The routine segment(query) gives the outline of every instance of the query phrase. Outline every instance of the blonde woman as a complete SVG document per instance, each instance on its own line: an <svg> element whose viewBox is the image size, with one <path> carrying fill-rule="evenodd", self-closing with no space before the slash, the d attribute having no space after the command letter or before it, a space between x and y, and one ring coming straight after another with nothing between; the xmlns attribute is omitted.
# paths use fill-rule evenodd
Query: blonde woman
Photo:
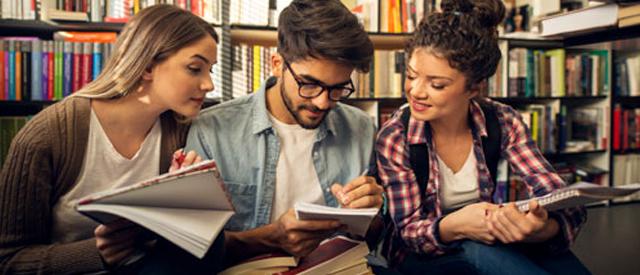
<svg viewBox="0 0 640 275"><path fill-rule="evenodd" d="M140 244L148 239L143 229L124 220L102 226L76 213L73 206L77 199L88 194L118 187L151 177L179 167L172 155L183 154L178 149L184 145L188 124L184 122L197 115L206 93L214 88L210 75L211 67L217 62L216 51L218 38L213 28L203 20L186 11L170 5L157 5L143 10L127 23L118 39L114 54L99 77L76 94L47 108L34 117L16 136L0 173L0 273L90 273L116 269L139 252ZM198 157L190 151L183 165L198 161Z"/></svg>

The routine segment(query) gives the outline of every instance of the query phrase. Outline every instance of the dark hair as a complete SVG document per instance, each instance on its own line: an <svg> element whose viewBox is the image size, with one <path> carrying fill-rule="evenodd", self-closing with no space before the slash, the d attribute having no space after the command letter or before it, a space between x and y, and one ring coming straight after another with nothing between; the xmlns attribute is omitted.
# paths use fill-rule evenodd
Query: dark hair
<svg viewBox="0 0 640 275"><path fill-rule="evenodd" d="M504 4L499 0L443 0L441 4L442 12L430 14L421 21L413 36L408 42L405 49L409 60L416 48L427 48L440 57L447 59L451 67L461 71L467 78L467 88L486 79L494 74L501 57L501 53L497 41L498 33L496 27L502 22L505 12Z"/></svg>
<svg viewBox="0 0 640 275"><path fill-rule="evenodd" d="M373 45L366 32L355 16L338 0L295 0L282 11L279 17L278 32L278 51L288 62L292 62L309 57L329 59L352 66L359 71L365 72L369 71L373 53Z"/></svg>

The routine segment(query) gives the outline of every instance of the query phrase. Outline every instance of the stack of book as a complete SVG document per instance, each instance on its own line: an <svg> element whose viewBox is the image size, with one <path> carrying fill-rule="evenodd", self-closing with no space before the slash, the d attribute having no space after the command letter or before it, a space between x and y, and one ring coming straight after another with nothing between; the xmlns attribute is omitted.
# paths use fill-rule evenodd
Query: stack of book
<svg viewBox="0 0 640 275"><path fill-rule="evenodd" d="M250 274L255 275L278 274L283 275L306 274L349 275L356 275L373 274L369 268L365 257L369 252L367 245L363 242L353 240L343 236L337 236L324 241L314 250L308 255L300 259L294 257L281 254L269 254L253 258L228 268L219 274L222 275L243 275Z"/></svg>

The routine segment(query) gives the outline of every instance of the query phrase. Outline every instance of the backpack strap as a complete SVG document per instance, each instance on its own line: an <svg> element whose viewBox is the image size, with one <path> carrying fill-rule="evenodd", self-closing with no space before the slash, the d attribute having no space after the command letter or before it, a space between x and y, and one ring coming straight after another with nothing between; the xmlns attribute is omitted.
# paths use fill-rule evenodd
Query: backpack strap
<svg viewBox="0 0 640 275"><path fill-rule="evenodd" d="M429 167L428 147L426 143L421 143L417 144L409 144L410 164L415 176L418 183L421 199L426 192L426 183L429 177L429 169L424 169L424 167ZM403 111L401 116L401 120L404 128L404 133L406 137L409 127L409 122L411 115L410 108L406 107ZM427 213L424 210L423 213Z"/></svg>
<svg viewBox="0 0 640 275"><path fill-rule="evenodd" d="M500 149L501 139L501 131L495 107L489 104L481 103L480 105L485 117L485 122L488 136L482 138L483 150L487 166L495 184L497 184L497 168L501 153ZM429 165L428 148L426 143L409 145L410 161L411 167L418 183L421 197L426 193L426 184L429 178ZM406 107L401 114L401 121L404 128L404 134L407 135L409 127L409 122L411 115L409 107Z"/></svg>

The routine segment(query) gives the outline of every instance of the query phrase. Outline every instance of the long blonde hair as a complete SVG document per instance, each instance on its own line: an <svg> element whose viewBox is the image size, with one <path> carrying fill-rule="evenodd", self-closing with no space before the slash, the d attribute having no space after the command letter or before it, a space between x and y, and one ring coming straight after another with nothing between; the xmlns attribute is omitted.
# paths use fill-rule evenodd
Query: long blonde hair
<svg viewBox="0 0 640 275"><path fill-rule="evenodd" d="M164 60L182 48L208 35L218 42L218 37L213 27L205 21L189 12L172 5L159 4L144 9L134 16L130 20L124 27L116 42L113 55L106 63L104 68L98 77L73 95L78 96L99 99L111 99L125 96L139 87L144 71Z"/></svg>

